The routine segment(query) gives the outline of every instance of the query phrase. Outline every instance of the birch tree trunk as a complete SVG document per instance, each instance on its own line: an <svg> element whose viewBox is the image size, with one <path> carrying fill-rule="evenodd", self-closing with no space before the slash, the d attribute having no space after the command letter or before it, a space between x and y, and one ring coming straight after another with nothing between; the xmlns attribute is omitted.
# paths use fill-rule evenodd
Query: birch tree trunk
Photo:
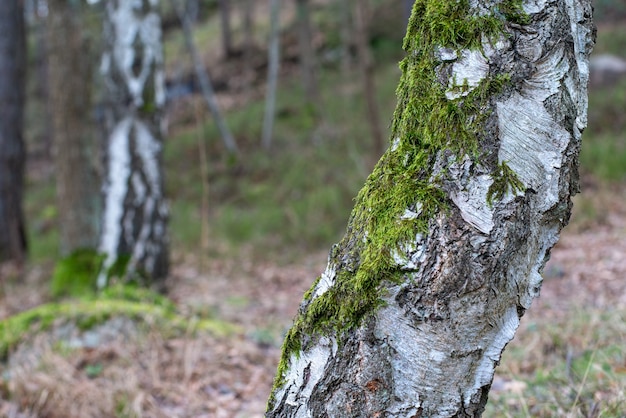
<svg viewBox="0 0 626 418"><path fill-rule="evenodd" d="M92 106L91 94L92 86L92 69L90 49L83 27L81 16L81 2L73 5L66 0L48 0L49 14L47 23L50 89L49 102L49 110L52 117L57 194L57 205L59 212L60 243L62 255L67 255L78 249L85 248L96 249L98 242L99 211L100 193L94 165L95 155L95 148L90 125Z"/></svg>
<svg viewBox="0 0 626 418"><path fill-rule="evenodd" d="M307 293L283 346L283 352L266 417L470 417L482 414L497 363L505 346L513 337L522 315L540 291L542 268L570 215L571 195L578 191L577 161L582 131L586 125L588 57L593 41L590 0L458 1L416 0L404 45L407 55L403 63L391 143L358 196L344 239L331 250L326 270Z"/></svg>
<svg viewBox="0 0 626 418"><path fill-rule="evenodd" d="M100 249L106 256L103 270L99 275L97 282L99 289L107 284L107 271L121 257L130 257L126 271L156 281L165 277L168 270L167 206L164 198L161 162L162 150L162 110L165 100L163 62L160 19L158 12L159 0L122 1L107 0L104 25L105 47L102 59L101 71L104 79L105 95L105 121L107 132L105 198Z"/></svg>
<svg viewBox="0 0 626 418"><path fill-rule="evenodd" d="M24 216L22 208L26 151L23 136L23 123L25 92L26 49L24 14L22 2L17 0L1 0L0 5L0 73L0 261L12 260L20 263L25 259L27 246Z"/></svg>

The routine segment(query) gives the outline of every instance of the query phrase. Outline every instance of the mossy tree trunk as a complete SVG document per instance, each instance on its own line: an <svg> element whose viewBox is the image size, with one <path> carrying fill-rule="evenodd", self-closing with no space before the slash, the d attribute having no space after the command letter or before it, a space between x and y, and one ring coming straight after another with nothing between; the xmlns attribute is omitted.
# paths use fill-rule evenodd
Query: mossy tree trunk
<svg viewBox="0 0 626 418"><path fill-rule="evenodd" d="M26 152L23 137L23 130L25 91L26 49L24 13L22 2L17 0L1 0L0 5L0 73L0 262L10 260L20 263L25 259L27 250L25 223L22 205L23 198L24 174Z"/></svg>
<svg viewBox="0 0 626 418"><path fill-rule="evenodd" d="M106 163L104 205L100 249L106 256L103 270L98 278L98 288L107 285L107 270L124 258L130 258L126 267L127 275L134 275L157 283L166 276L168 269L168 243L167 224L168 212L163 193L162 164L162 115L165 99L161 25L158 0L123 1L105 0L104 37L105 45L101 67L105 93Z"/></svg>
<svg viewBox="0 0 626 418"><path fill-rule="evenodd" d="M593 42L590 0L526 1L472 1L416 0L404 44L407 55L403 63L390 145L359 194L344 239L331 250L327 268L304 298L292 328L287 335L267 413L267 417L462 417L479 416L484 408L494 372L506 344L513 338L521 317L541 288L541 271L570 214L571 196L578 191L577 159L582 131L586 125L588 58Z"/></svg>

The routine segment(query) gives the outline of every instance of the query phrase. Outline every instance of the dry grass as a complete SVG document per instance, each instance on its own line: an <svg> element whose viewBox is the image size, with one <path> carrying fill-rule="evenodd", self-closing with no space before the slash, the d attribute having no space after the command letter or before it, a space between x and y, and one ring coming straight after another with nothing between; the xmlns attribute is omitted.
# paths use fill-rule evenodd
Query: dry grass
<svg viewBox="0 0 626 418"><path fill-rule="evenodd" d="M234 417L254 416L264 408L264 400L255 395L258 390L267 386L265 377L274 367L273 355L268 355L255 343L240 336L224 341L207 336L182 336L166 338L156 329L114 341L92 348L69 349L37 340L41 353L35 358L10 368L11 377L4 389L16 403L12 406L5 405L1 413L11 416L10 408L20 406L21 415L13 416L67 418L116 416L121 417Z"/></svg>
<svg viewBox="0 0 626 418"><path fill-rule="evenodd" d="M225 337L217 337L205 332L180 332L156 323L137 323L125 318L113 318L88 332L98 336L96 345L87 343L86 333L75 329L68 331L66 323L60 322L51 329L28 338L10 354L7 362L0 365L0 417L48 417L52 418L93 417L258 417L262 415L275 371L282 336L309 282L323 267L325 254L316 254L297 266L278 266L252 262L250 258L240 253L243 263L218 259L206 263L203 274L196 268L200 263L187 257L179 259L170 279L171 297L177 304L181 313L190 318L190 330L194 329L193 318L219 318L239 325L244 331ZM7 282L0 304L4 309L0 318L17 311L21 302L33 299L35 292L40 303L46 300L45 281L31 278L27 287Z"/></svg>
<svg viewBox="0 0 626 418"><path fill-rule="evenodd" d="M578 207L574 213L574 230L566 232L553 251L552 257L545 270L545 279L540 297L525 316L515 338L504 353L494 384L486 416L527 417L608 417L621 418L626 416L626 282L626 217L623 212L625 201L624 189L613 189L609 195L582 195L577 201L587 201L589 206ZM594 212L603 211L599 223L592 224L587 217L578 219L592 206Z"/></svg>

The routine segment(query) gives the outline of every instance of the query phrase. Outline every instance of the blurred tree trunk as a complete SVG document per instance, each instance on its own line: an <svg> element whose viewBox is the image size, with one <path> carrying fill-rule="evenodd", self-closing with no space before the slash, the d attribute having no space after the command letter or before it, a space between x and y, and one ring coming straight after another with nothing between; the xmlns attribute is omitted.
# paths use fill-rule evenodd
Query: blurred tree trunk
<svg viewBox="0 0 626 418"><path fill-rule="evenodd" d="M232 34L231 17L231 0L218 0L219 9L221 25L222 38L222 46L224 57L228 59L234 55L233 40Z"/></svg>
<svg viewBox="0 0 626 418"><path fill-rule="evenodd" d="M312 108L317 115L319 98L316 70L315 53L312 42L312 31L311 26L309 0L296 0L298 28L300 61L301 75L306 98L308 103Z"/></svg>
<svg viewBox="0 0 626 418"><path fill-rule="evenodd" d="M201 91L209 109L214 119L226 148L230 154L235 156L239 154L239 150L225 120L222 116L216 99L213 87L208 74L197 52L193 38L191 21L184 10L176 0L172 0L171 2L176 10L182 25L186 45L192 59L197 80L199 82Z"/></svg>
<svg viewBox="0 0 626 418"><path fill-rule="evenodd" d="M255 70L253 67L254 37L254 22L255 0L244 0L241 4L243 8L243 24L244 36L243 55L245 76L244 90L248 95L255 79Z"/></svg>
<svg viewBox="0 0 626 418"><path fill-rule="evenodd" d="M266 101L263 125L262 140L262 144L265 149L269 149L271 146L275 116L275 110L277 87L278 76L280 64L280 0L270 0L270 31L268 53L268 65L267 84Z"/></svg>
<svg viewBox="0 0 626 418"><path fill-rule="evenodd" d="M195 24L198 20L199 14L200 9L199 0L186 0L185 3L185 7L184 7L186 15L187 15L191 24Z"/></svg>
<svg viewBox="0 0 626 418"><path fill-rule="evenodd" d="M81 248L96 248L98 243L99 207L100 194L99 185L94 166L95 159L94 140L90 124L92 108L91 92L92 88L92 64L89 44L84 28L81 3L72 4L66 0L48 0L49 13L47 22L49 50L48 54L50 86L49 105L52 121L54 144L53 152L56 174L57 206L59 214L60 242L62 255L67 255Z"/></svg>
<svg viewBox="0 0 626 418"><path fill-rule="evenodd" d="M22 208L26 151L23 136L23 126L25 94L26 47L23 3L19 0L1 0L0 5L0 169L0 262L10 260L20 263L24 261L27 249L25 222Z"/></svg>
<svg viewBox="0 0 626 418"><path fill-rule="evenodd" d="M48 41L48 27L47 16L38 16L33 14L31 23L27 22L27 28L34 25L35 49L34 53L35 55L36 69L34 69L36 81L36 95L37 99L45 104L45 111L48 116L50 115L49 108L49 99L50 93L48 67L49 66L48 57L49 48ZM42 128L43 132L39 135L41 142L42 151L45 158L52 159L52 148L53 146L52 129L53 131L51 117L46 117L42 124Z"/></svg>
<svg viewBox="0 0 626 418"><path fill-rule="evenodd" d="M363 91L366 103L367 113L367 117L377 157L383 153L385 149L385 138L382 132L378 107L377 100L374 63L369 44L368 23L371 17L371 12L368 4L369 0L356 0L354 9L355 25L354 31L356 44L358 52L358 64L362 75Z"/></svg>
<svg viewBox="0 0 626 418"><path fill-rule="evenodd" d="M158 11L159 2L154 0L128 1L106 0L104 4L106 9L104 25L105 48L102 59L101 71L104 79L105 97L105 123L107 134L105 194L100 249L106 256L103 269L98 278L98 288L107 285L107 270L117 262L129 256L126 274L144 277L158 285L168 272L168 238L167 225L168 211L163 192L162 163L162 116L165 99L161 23Z"/></svg>
<svg viewBox="0 0 626 418"><path fill-rule="evenodd" d="M404 9L405 25L408 25L408 22L410 18L411 12L413 5L415 2L415 0L404 0Z"/></svg>
<svg viewBox="0 0 626 418"><path fill-rule="evenodd" d="M351 6L352 0L339 0L340 16L341 57L341 69L343 78L347 80L353 65L352 64L352 55L351 50L353 39L353 27Z"/></svg>
<svg viewBox="0 0 626 418"><path fill-rule="evenodd" d="M306 294L294 323L287 335L266 417L478 417L483 412L495 370L506 344L512 339L522 316L540 290L542 269L571 211L571 195L578 191L578 154L587 111L588 56L593 43L590 0L524 3L523 12L516 1L446 2L417 1L404 45L407 55L401 66L403 73L398 89L398 103L392 127L392 143L359 193L344 239L331 250L326 270Z"/></svg>
<svg viewBox="0 0 626 418"><path fill-rule="evenodd" d="M255 0L245 0L242 2L243 12L243 19L244 41L244 53L250 53L254 43L254 22Z"/></svg>

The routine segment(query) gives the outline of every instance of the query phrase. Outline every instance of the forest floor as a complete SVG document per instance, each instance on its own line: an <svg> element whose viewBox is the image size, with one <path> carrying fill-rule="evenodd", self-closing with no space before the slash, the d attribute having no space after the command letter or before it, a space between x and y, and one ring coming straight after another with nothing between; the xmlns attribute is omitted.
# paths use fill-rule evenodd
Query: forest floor
<svg viewBox="0 0 626 418"><path fill-rule="evenodd" d="M186 317L214 318L237 327L221 335L191 330L180 332L167 331L156 323L139 325L126 319L112 318L92 331L101 334L96 344L72 347L61 342L53 330L37 333L13 350L6 363L0 366L0 417L225 417L262 417L279 356L281 339L296 311L302 295L325 266L326 253L318 252L303 257L293 264L276 265L241 252L233 257L200 261L189 255L176 257L168 284L171 290L169 296ZM585 223L584 204L576 206L572 227L565 230L544 272L545 279L540 297L524 317L517 335L506 351L494 381L486 416L569 416L573 417L622 416L626 408L626 351L623 346L626 336L626 208L624 190L614 190L599 197L606 211L602 214L594 213L595 223ZM34 269L22 283L4 283L0 305L0 318L45 302L45 271Z"/></svg>
<svg viewBox="0 0 626 418"><path fill-rule="evenodd" d="M283 335L291 323L303 294L325 267L327 249L297 254L295 245L278 255L274 245L262 244L239 251L211 248L211 258L180 249L174 251L168 295L181 315L190 320L186 329L174 329L147 315L143 322L115 315L85 331L69 328L62 318L45 332L30 333L0 361L0 418L97 418L101 417L196 418L241 418L262 416L276 369ZM522 319L520 329L506 350L496 374L485 417L625 417L626 406L626 189L585 184L583 196L576 196L572 224L565 229L545 269L541 295ZM51 301L49 283L54 261L36 261L21 272L0 266L0 320ZM303 202L302 223L318 229L336 229L326 218L310 218L307 211L320 212L320 194L313 194L309 183L340 182L347 174L319 171L320 182L309 169L295 184L296 175L279 170L275 184L283 187L251 185L250 200L256 205L282 205L286 203L267 193L279 189L286 200ZM181 179L170 188L174 190L172 216L184 219L193 239L181 240L196 243L199 221L183 210L185 201L197 212L197 196L186 196L198 178L187 178L197 152L195 136L189 135L187 147L176 146L168 159L180 164L167 167ZM57 254L42 242L54 223L53 187L46 187L32 203L35 234L42 254ZM343 147L342 137L367 138L355 108L360 100L346 100L355 126L333 107L341 98L334 84L326 89L328 113L338 115L340 127L331 141ZM616 134L612 142L601 136L590 150L601 144L619 144L586 165L590 167L612 167L607 161L616 154L616 172L623 177L623 137ZM617 116L598 105L590 107L606 117L596 124L603 127L615 124L615 132L623 133L623 106L609 101L601 90L596 99L618 110ZM347 144L345 149L332 149L339 160L328 161L334 170L361 158ZM212 198L241 199L232 183L212 185ZM285 100L282 106L283 119L306 119L295 101ZM307 132L300 122L277 131L287 144L297 143L294 132ZM225 324L223 332L197 331L196 322L207 318ZM616 45L601 52L623 51L623 37L606 30L605 38ZM354 195L351 184L326 197L330 202ZM254 107L244 107L240 114L261 120L262 101ZM397 64L383 78L391 79L388 97L392 98L397 82ZM214 80L220 84L221 75L235 73L229 65L221 70L212 66ZM52 178L49 165L41 165L30 176ZM238 108L239 96L229 96L220 103L224 108ZM301 232L278 216L276 223L300 238ZM190 106L177 115L193 125L194 106ZM172 36L170 50L184 51L182 36ZM258 131L242 129L237 138L256 140ZM301 165L296 153L285 153L289 166ZM224 218L214 217L211 225L214 231L226 223ZM326 210L334 216L344 210L329 203ZM360 185L369 169L362 169L354 182ZM236 114L231 120L245 126L248 119ZM329 157L310 152L314 164ZM248 171L258 177L267 176L268 169ZM256 211L250 217L250 228L259 223ZM233 212L237 226L242 223L242 212ZM215 27L200 34L208 39L215 34ZM285 191L292 189L305 191L295 197ZM171 51L172 63L178 64L181 58ZM57 242L56 236L50 233L46 242ZM219 196L221 188L234 195ZM273 156L267 165L280 165ZM230 230L215 239L234 235ZM617 96L624 89L610 88ZM360 142L353 148L359 150L365 145Z"/></svg>

